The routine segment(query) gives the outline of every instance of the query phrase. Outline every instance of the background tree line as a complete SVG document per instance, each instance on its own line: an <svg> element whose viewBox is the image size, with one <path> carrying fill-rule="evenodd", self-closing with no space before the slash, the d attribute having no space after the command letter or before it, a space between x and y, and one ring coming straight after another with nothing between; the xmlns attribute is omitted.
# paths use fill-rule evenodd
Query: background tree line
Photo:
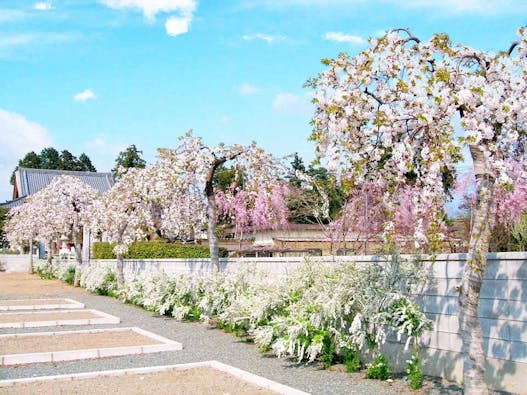
<svg viewBox="0 0 527 395"><path fill-rule="evenodd" d="M81 153L78 158L69 151L64 149L60 152L56 149L52 147L44 148L39 154L38 154L33 151L27 153L23 158L19 160L17 167L13 170L10 181L11 185L14 185L15 179L15 172L20 167L39 169L52 169L57 170L80 171L96 172L97 171L90 159L85 153Z"/></svg>

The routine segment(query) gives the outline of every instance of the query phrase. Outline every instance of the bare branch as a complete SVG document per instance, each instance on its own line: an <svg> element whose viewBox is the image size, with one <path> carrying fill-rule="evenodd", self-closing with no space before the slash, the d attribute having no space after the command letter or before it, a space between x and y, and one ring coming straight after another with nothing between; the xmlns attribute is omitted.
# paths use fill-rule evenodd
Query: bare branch
<svg viewBox="0 0 527 395"><path fill-rule="evenodd" d="M412 35L412 34L408 28L399 28L397 29L392 29L391 32L405 32L408 36L409 37L402 42L407 43L413 41L418 44L422 41L418 38Z"/></svg>
<svg viewBox="0 0 527 395"><path fill-rule="evenodd" d="M519 42L517 41L515 42L513 42L509 48L507 52L509 56L510 55L511 55L513 51L519 44Z"/></svg>

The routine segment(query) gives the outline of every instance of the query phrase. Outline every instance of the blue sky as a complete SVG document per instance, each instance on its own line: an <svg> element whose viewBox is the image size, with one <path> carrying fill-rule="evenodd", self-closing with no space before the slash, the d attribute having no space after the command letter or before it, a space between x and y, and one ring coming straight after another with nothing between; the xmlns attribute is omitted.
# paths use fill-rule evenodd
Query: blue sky
<svg viewBox="0 0 527 395"><path fill-rule="evenodd" d="M447 32L455 42L491 51L505 49L515 38L516 29L527 22L527 0L521 0L274 0L82 0L10 1L0 0L0 201L9 199L12 191L8 178L17 162L26 152L52 146L60 150L67 149L77 156L85 151L99 171L109 171L119 151L132 143L142 150L147 161L154 161L157 147L174 147L179 137L191 128L209 143L247 143L254 140L278 156L298 151L307 161L313 159L313 145L309 142L311 109L308 90L301 88L304 82L322 70L320 59L335 56L343 50L353 55L367 46L367 38L392 28L407 27L421 38L428 38L435 32Z"/></svg>

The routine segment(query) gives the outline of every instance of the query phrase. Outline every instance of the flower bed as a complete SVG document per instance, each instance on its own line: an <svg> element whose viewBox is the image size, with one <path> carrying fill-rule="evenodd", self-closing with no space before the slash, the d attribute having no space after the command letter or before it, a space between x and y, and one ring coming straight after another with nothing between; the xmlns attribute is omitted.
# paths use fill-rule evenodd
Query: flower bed
<svg viewBox="0 0 527 395"><path fill-rule="evenodd" d="M161 315L169 315L179 320L199 320L250 339L264 352L272 350L278 357L293 357L299 362L323 361L327 366L342 361L351 371L362 367L361 356L366 350L375 358L379 356L378 346L385 342L389 334L393 333L401 340L406 339L406 346L414 344L414 355L418 356L417 338L431 326L430 322L408 296L414 287L424 279L420 263L401 261L397 256L391 261L383 263L374 262L364 265L349 262L327 263L306 261L297 271L285 278L271 278L250 265L244 270L237 272L205 274L200 276L185 275L173 276L145 272L128 280L123 288L117 289L112 265L97 264L83 267L80 284L95 293L115 295L125 302L135 304Z"/></svg>

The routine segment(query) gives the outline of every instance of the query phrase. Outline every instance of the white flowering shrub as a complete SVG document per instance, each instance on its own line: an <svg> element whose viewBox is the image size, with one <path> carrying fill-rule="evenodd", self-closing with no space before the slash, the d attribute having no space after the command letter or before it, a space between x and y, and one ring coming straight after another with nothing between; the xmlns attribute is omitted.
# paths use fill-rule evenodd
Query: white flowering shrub
<svg viewBox="0 0 527 395"><path fill-rule="evenodd" d="M85 265L81 265L80 285L88 290L88 291L97 293L101 295L114 295L117 289L117 284L114 265L110 263L95 263L97 264Z"/></svg>
<svg viewBox="0 0 527 395"><path fill-rule="evenodd" d="M54 272L54 276L60 280L69 284L73 284L74 280L75 270L75 265L73 264L59 264L61 265L57 265L56 269Z"/></svg>
<svg viewBox="0 0 527 395"><path fill-rule="evenodd" d="M33 272L37 273L38 274L42 277L44 278L48 275L52 275L52 268L49 264L47 260L43 260L39 259L37 260L33 260Z"/></svg>
<svg viewBox="0 0 527 395"><path fill-rule="evenodd" d="M160 303L163 293L164 288L163 285L167 279L160 275L146 272L135 277L131 282L127 282L124 288L119 290L119 296L123 301L141 306L150 311L156 311Z"/></svg>
<svg viewBox="0 0 527 395"><path fill-rule="evenodd" d="M63 262L57 260L50 265L48 261L39 259L33 261L33 271L45 279L51 279L56 278L67 283L72 284L74 277L75 267L73 263L69 261Z"/></svg>
<svg viewBox="0 0 527 395"><path fill-rule="evenodd" d="M408 298L407 294L422 276L422 272L413 264L395 259L387 263L372 262L367 264L306 262L298 271L285 279L269 278L252 267L233 273L217 273L200 276L177 276L169 277L163 274L140 274L118 292L124 301L137 304L160 314L171 315L180 320L202 320L239 335L250 335L261 350L273 350L279 357L286 356L309 362L321 358L330 365L334 358L350 350L358 351L367 348L375 348L386 341L388 332L395 332L399 338L406 337L408 345L430 327L430 322Z"/></svg>
<svg viewBox="0 0 527 395"><path fill-rule="evenodd" d="M171 315L177 319L198 320L201 315L201 311L198 306L200 293L199 290L200 282L197 277L189 276L168 276L163 273L150 273L147 272L137 275L127 282L118 292L119 297L125 302L135 304L143 307L148 310L156 312L162 315Z"/></svg>
<svg viewBox="0 0 527 395"><path fill-rule="evenodd" d="M123 287L117 289L114 264L98 264L82 266L81 285L93 292L118 296L123 302L135 304L162 315L169 315L179 320L200 320L241 336L249 336L262 351L273 350L278 357L293 357L299 362L311 362L320 359L329 365L336 359L348 355L356 355L359 350L376 348L385 341L389 332L396 333L399 340L406 339L406 344L417 344L417 338L427 329L431 329L431 323L408 296L418 281L423 281L423 273L418 263L403 262L396 257L390 262L372 262L365 264L342 262L325 263L307 261L292 275L282 278L271 277L249 265L241 271L193 275L169 276L163 273L144 272L128 279Z"/></svg>
<svg viewBox="0 0 527 395"><path fill-rule="evenodd" d="M267 277L264 273L257 272L253 267L249 267L244 270L236 273L218 274L202 284L203 294L200 305L203 309L203 319L214 317L219 327L236 333L240 335L253 335L254 331L268 324L273 316L279 315L288 302L286 282Z"/></svg>

